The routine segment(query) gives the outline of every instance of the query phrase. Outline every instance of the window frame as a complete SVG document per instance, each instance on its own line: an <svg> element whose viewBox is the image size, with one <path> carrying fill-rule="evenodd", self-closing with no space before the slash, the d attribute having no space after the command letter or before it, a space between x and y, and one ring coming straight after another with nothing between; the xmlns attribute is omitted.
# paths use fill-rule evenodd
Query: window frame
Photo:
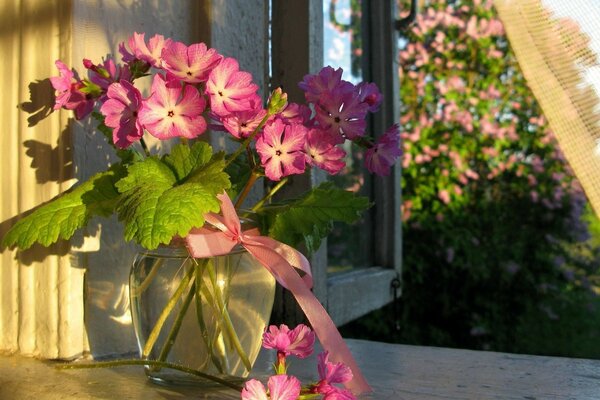
<svg viewBox="0 0 600 400"><path fill-rule="evenodd" d="M327 240L310 259L315 284L313 291L338 327L394 300L392 281L400 277L402 265L401 191L400 187L401 167L396 164L388 177L374 177L372 186L374 205L370 212L372 230L371 235L374 244L373 255L374 265L332 275L327 275ZM282 0L271 0L272 87L282 86L292 102L302 102L304 97L297 84L308 73L318 72L323 66L323 0L312 0L293 2ZM397 51L397 33L394 27L396 12L395 1L391 0L365 1L363 13L370 21L365 21L369 30L365 46L365 79L378 85L384 98L380 111L373 115L369 129L376 135L382 135L388 127L397 121L399 113L399 92L396 55ZM292 296L279 290L276 300L277 307L274 311L274 320L296 324L304 319ZM323 171L313 171L309 175L294 177L289 194L300 193L324 181L326 177Z"/></svg>

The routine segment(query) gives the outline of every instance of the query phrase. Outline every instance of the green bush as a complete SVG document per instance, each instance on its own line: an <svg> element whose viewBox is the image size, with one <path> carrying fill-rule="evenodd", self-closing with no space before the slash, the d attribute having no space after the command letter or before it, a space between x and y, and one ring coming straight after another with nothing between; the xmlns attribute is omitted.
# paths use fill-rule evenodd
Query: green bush
<svg viewBox="0 0 600 400"><path fill-rule="evenodd" d="M538 105L529 90L490 2L458 0L453 2L434 1L419 15L417 22L401 41L401 119L403 143L403 291L399 309L392 305L346 327L344 333L355 337L368 330L372 339L418 344L547 354L600 356L600 350L568 343L598 332L599 324L585 322L598 316L593 279L599 268L595 239L589 240L588 225L591 221L597 237L600 229L591 213L582 219L585 198L559 150ZM552 329L557 335L545 334L542 328Z"/></svg>

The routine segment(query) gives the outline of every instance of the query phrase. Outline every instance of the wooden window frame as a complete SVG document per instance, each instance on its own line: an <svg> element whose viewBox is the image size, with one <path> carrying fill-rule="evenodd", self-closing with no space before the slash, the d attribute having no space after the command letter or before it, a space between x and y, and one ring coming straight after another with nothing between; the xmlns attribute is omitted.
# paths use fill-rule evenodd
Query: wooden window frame
<svg viewBox="0 0 600 400"><path fill-rule="evenodd" d="M400 276L402 263L400 166L396 165L387 177L375 177L372 187L375 206L370 212L372 223L373 254L374 265L367 268L331 275L327 275L327 241L311 257L315 285L314 292L329 313L336 325L342 325L388 303L393 300L392 281ZM323 67L323 0L288 1L284 0L272 0L272 87L281 86L288 94L290 102L302 102L304 97L297 84L305 74L318 72ZM396 12L394 0L366 1L363 15L370 20L365 22L369 30L365 48L366 65L365 78L377 84L385 98L379 112L373 115L370 128L375 134L383 134L388 127L397 121L399 113L399 92L396 55L397 51L397 36L394 26ZM276 302L279 308L275 310L274 319L291 323L297 322L303 319L292 298L279 291ZM299 193L325 180L325 174L316 170L309 176L303 176L293 180L291 191Z"/></svg>

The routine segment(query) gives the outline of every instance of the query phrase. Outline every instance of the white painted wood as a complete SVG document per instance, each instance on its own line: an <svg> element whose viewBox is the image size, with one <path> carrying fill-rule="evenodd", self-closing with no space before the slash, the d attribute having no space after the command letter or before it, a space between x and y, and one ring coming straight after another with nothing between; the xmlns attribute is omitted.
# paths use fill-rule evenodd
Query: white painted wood
<svg viewBox="0 0 600 400"><path fill-rule="evenodd" d="M388 282L395 278L396 274L395 270L376 267L360 269L345 273L330 276L327 281L328 286L327 309L335 324L340 326L355 319L357 315L363 315L388 303L393 300L393 292Z"/></svg>
<svg viewBox="0 0 600 400"><path fill-rule="evenodd" d="M63 168L69 160L62 132L67 120L63 113L56 113L43 120L37 116L46 115L52 105L51 88L45 78L56 74L54 62L59 57L69 62L65 38L70 31L69 18L70 3L62 1L22 0L3 2L0 53L4 61L0 66L0 71L3 75L0 120L5 132L2 136L1 176L3 189L0 199L0 211L1 215L0 234L4 234L14 221L13 217L53 197L73 184L68 168ZM49 358L69 358L81 354L84 342L83 325L83 272L72 268L64 245L58 245L48 249L37 247L22 253L2 249L0 275L0 349Z"/></svg>
<svg viewBox="0 0 600 400"><path fill-rule="evenodd" d="M600 360L572 359L441 348L389 344L357 340L346 340L360 367L375 392L359 399L396 400L433 400L438 399L455 400L508 400L538 399L559 400L563 399L590 400L600 399ZM229 389L208 391L190 387L167 387L148 384L141 367L123 367L108 369L57 371L49 364L17 356L7 357L0 356L0 398L15 400L35 399L40 400L137 399L151 400L200 398L205 399L239 399L239 393ZM317 377L316 354L307 359L292 361L288 373L299 377L304 382L315 381ZM252 376L265 382L270 370L273 353L262 350Z"/></svg>

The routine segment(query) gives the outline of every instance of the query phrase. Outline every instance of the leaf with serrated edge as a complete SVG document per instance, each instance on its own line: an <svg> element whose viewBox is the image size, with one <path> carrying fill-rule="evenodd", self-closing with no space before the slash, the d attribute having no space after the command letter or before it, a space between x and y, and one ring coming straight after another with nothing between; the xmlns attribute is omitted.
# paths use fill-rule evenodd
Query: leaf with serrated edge
<svg viewBox="0 0 600 400"><path fill-rule="evenodd" d="M196 142L192 147L182 144L173 147L169 155L164 156L164 161L175 173L178 182L183 180L193 171L197 168L206 164L210 161L212 154L212 149L210 145L204 142Z"/></svg>
<svg viewBox="0 0 600 400"><path fill-rule="evenodd" d="M94 215L108 216L113 212L114 206L119 195L113 186L118 176L116 168L105 172L97 174L82 184L73 188L47 203L35 209L32 213L21 219L9 230L3 239L3 246L16 246L22 249L27 249L36 242L44 246L48 246L61 239L67 240L72 237L76 230L86 225L90 218Z"/></svg>
<svg viewBox="0 0 600 400"><path fill-rule="evenodd" d="M162 244L168 244L175 235L185 236L191 228L202 226L204 222L204 214L208 212L218 212L220 207L216 196L230 186L228 176L223 171L224 163L222 156L189 170L194 172L184 184L178 184L176 173L165 161L152 157L130 166L128 170L128 176L117 183L117 187L123 196L117 207L119 217L125 224L125 240L134 239L145 248L153 249ZM187 162L182 157L180 165L192 165L194 162ZM188 156L194 157L191 151Z"/></svg>
<svg viewBox="0 0 600 400"><path fill-rule="evenodd" d="M283 210L278 212L269 230L269 236L292 246L297 246L302 240L306 244L307 250L311 253L317 250L322 239L330 233L334 221L352 223L359 219L362 212L371 206L367 197L357 196L351 192L336 188L330 182L313 189L300 199L286 205Z"/></svg>

